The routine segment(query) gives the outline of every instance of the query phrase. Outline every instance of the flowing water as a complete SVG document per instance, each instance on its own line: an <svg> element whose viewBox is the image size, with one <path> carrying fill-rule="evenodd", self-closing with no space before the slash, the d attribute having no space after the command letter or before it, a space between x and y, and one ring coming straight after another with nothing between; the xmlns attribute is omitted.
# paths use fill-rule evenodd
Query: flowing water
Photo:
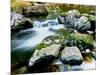
<svg viewBox="0 0 100 75"><path fill-rule="evenodd" d="M35 27L25 30L23 30L21 31L19 36L18 37L18 38L11 40L12 44L11 46L12 52L11 50L12 54L11 52L12 56L12 64L14 64L27 60L31 57L33 51L33 47L38 44L41 43L42 40L46 37L50 35L52 35L57 34L52 30L57 30L61 28L64 28L64 25L58 24L58 23L57 19L52 19L54 20L39 21L33 21L33 26ZM83 61L82 65L78 66L73 66L72 65L71 70L78 70L85 69L83 70L91 69L95 69L95 66L92 66L95 64L95 60L93 60L92 63L87 64L84 62ZM60 67L62 72L63 71L65 71L61 69L64 69L64 65L63 63Z"/></svg>
<svg viewBox="0 0 100 75"><path fill-rule="evenodd" d="M38 44L41 43L42 40L46 37L50 35L52 35L57 34L50 29L52 29L56 30L61 28L65 28L63 27L65 26L58 24L57 19L53 19L55 20L51 20L41 21L43 22L39 21L33 21L33 25L34 27L29 29L20 31L20 35L19 33L18 38L11 40L12 46L11 44L12 52L12 62L14 62L14 63L20 60L25 60L21 58L23 58L23 56L26 56L26 52L30 52L29 53L31 52L33 47ZM44 26L44 24L47 24L47 26Z"/></svg>

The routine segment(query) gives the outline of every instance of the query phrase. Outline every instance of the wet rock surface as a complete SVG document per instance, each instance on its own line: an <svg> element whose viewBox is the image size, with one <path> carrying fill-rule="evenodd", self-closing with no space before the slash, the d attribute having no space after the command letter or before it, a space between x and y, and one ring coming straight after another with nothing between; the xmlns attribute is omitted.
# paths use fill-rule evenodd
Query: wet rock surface
<svg viewBox="0 0 100 75"><path fill-rule="evenodd" d="M55 60L55 57L52 55L45 55L47 56L43 56L36 60L33 65L28 67L29 74L30 72L33 73L37 72L35 73L40 72L45 72L47 67Z"/></svg>
<svg viewBox="0 0 100 75"><path fill-rule="evenodd" d="M16 33L19 33L21 30L29 29L29 28L33 28L33 24L32 23L32 21L28 18L23 17L22 15L15 13L12 14L12 18L11 18L11 32L12 32L11 34L12 34L12 36L15 35ZM14 16L17 16L17 17L14 17ZM17 15L18 15L18 16Z"/></svg>
<svg viewBox="0 0 100 75"><path fill-rule="evenodd" d="M49 56L47 55L51 55L56 58L57 58L60 51L61 46L60 42L61 44L62 41L62 37L58 36L53 35L55 36L50 36L44 39L41 44L37 45L35 52L34 51L33 55L30 60L29 65L30 66L34 65L35 61L36 61L42 57ZM61 39L57 39L60 38L61 38Z"/></svg>
<svg viewBox="0 0 100 75"><path fill-rule="evenodd" d="M75 28L76 30L85 32L86 31L89 29L90 29L91 26L89 20L88 22L88 18L84 16L82 16L82 18L81 16L75 24Z"/></svg>
<svg viewBox="0 0 100 75"><path fill-rule="evenodd" d="M66 47L66 49L65 47L63 51L62 49L61 56L61 61L66 64L74 65L78 65L82 64L83 60L80 50L76 47Z"/></svg>
<svg viewBox="0 0 100 75"><path fill-rule="evenodd" d="M69 11L64 15L59 16L58 18L58 22L61 24L65 24L66 28L69 28L78 30L80 32L86 32L87 30L94 31L95 31L96 25L96 19L94 15L90 14L82 14L82 16L78 10L71 10Z"/></svg>

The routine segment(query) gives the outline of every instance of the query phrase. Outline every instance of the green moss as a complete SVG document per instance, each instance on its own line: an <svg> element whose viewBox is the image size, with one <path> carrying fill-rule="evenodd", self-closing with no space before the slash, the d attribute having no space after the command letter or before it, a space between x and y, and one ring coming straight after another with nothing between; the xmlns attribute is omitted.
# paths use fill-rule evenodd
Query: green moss
<svg viewBox="0 0 100 75"><path fill-rule="evenodd" d="M59 15L63 16L67 16L66 12L63 12Z"/></svg>
<svg viewBox="0 0 100 75"><path fill-rule="evenodd" d="M48 19L54 19L58 17L60 15L61 11L57 10L51 10L50 12L49 10L49 15L45 18Z"/></svg>
<svg viewBox="0 0 100 75"><path fill-rule="evenodd" d="M62 28L58 30L57 33L64 37L65 40L69 35L71 33L67 30Z"/></svg>
<svg viewBox="0 0 100 75"><path fill-rule="evenodd" d="M41 49L46 47L47 45L43 43L41 43L37 45L36 48L37 50L41 50Z"/></svg>
<svg viewBox="0 0 100 75"><path fill-rule="evenodd" d="M59 39L63 39L63 37L59 35L52 35L47 37L43 40L45 40L49 39L53 41L54 40Z"/></svg>
<svg viewBox="0 0 100 75"><path fill-rule="evenodd" d="M86 14L82 14L82 15L87 17L89 21L96 21L96 16L94 15Z"/></svg>
<svg viewBox="0 0 100 75"><path fill-rule="evenodd" d="M85 42L85 43L92 44L93 42L93 37L91 35L78 33L73 33L69 36L71 36L71 38L77 40L77 41L81 40Z"/></svg>

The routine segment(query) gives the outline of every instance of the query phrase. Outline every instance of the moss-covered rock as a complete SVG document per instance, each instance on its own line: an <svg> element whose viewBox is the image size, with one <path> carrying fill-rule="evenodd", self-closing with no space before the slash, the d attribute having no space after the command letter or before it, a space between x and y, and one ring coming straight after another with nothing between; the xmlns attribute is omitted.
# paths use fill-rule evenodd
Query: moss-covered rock
<svg viewBox="0 0 100 75"><path fill-rule="evenodd" d="M52 35L47 37L41 42L43 43L38 44L36 47L36 49L34 53L33 54L33 55L30 60L29 64L30 66L35 65L33 64L37 62L36 61L40 60L40 58L44 57L45 58L47 56L51 55L56 58L57 58L60 50L62 46L63 38L62 36L58 35ZM45 62L44 60L43 62Z"/></svg>
<svg viewBox="0 0 100 75"><path fill-rule="evenodd" d="M63 40L64 39L63 36L57 35L53 35L49 36L45 38L44 39L42 42L49 45L54 44L58 44L56 43L60 44Z"/></svg>
<svg viewBox="0 0 100 75"><path fill-rule="evenodd" d="M87 34L77 33L72 33L70 36L71 38L76 40L79 41L81 40L85 42L85 43L92 44L93 44L93 37Z"/></svg>

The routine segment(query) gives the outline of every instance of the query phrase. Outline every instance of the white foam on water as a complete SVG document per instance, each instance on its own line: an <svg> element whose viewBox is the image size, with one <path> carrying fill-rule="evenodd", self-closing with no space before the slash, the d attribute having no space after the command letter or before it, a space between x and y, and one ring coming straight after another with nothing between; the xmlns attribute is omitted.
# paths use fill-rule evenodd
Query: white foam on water
<svg viewBox="0 0 100 75"><path fill-rule="evenodd" d="M41 43L42 40L46 37L50 35L54 35L55 33L49 30L51 27L53 27L57 29L64 28L63 25L58 25L56 26L51 26L39 28L32 28L31 30L35 31L36 33L36 35L33 34L33 36L26 40L21 39L23 40L17 40L19 41L23 41L20 45L15 48L15 49L18 48L31 47L33 47L37 44Z"/></svg>

